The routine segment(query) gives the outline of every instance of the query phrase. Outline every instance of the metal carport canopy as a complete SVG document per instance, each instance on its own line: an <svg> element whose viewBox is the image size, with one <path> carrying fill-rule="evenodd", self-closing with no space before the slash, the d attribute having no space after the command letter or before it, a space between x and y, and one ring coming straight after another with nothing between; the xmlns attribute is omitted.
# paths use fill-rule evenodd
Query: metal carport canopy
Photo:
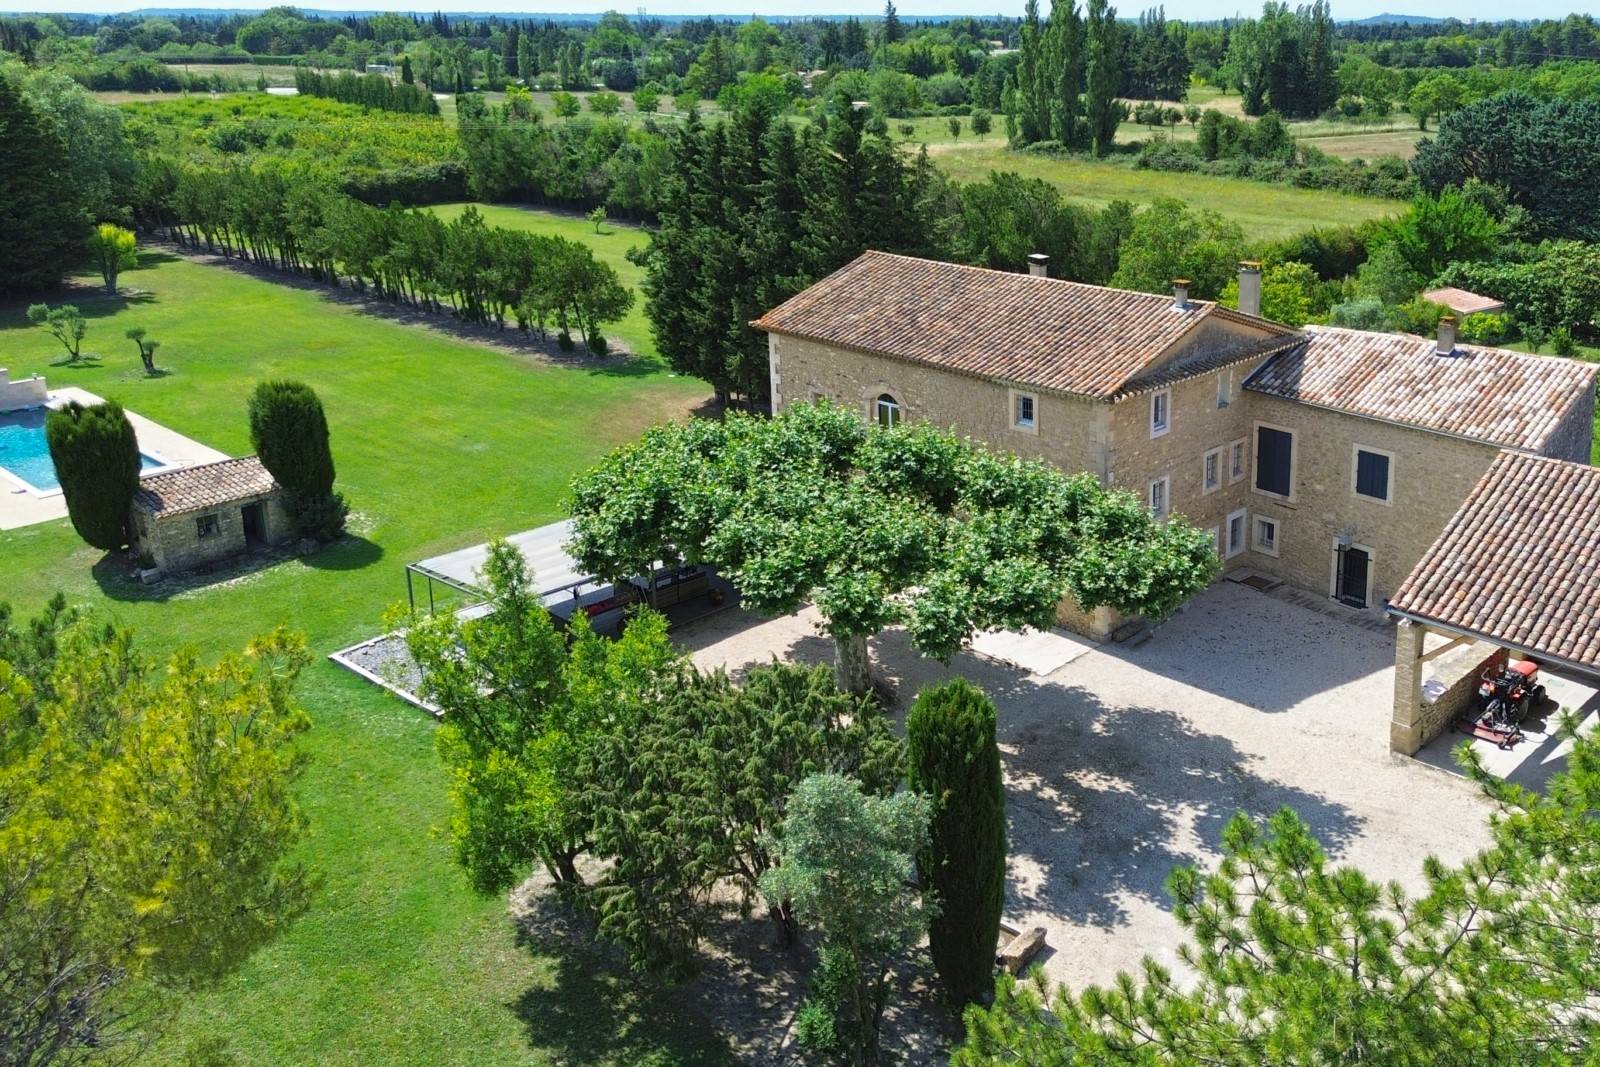
<svg viewBox="0 0 1600 1067"><path fill-rule="evenodd" d="M572 538L574 526L572 520L564 520L507 537L507 542L519 550L527 562L534 589L540 597L589 583L592 577L581 570L563 547ZM409 565L407 569L465 591L482 592L479 574L488 557L488 544L484 543L442 554Z"/></svg>

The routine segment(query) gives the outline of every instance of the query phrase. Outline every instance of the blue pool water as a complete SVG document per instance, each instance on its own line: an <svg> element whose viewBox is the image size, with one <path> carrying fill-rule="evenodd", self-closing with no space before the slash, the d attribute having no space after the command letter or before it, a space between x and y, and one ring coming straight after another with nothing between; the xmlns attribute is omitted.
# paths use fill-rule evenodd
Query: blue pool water
<svg viewBox="0 0 1600 1067"><path fill-rule="evenodd" d="M0 466L37 490L48 492L60 488L53 462L50 458L44 428L46 411L42 408L0 415ZM146 470L162 467L163 463L141 453L141 468Z"/></svg>

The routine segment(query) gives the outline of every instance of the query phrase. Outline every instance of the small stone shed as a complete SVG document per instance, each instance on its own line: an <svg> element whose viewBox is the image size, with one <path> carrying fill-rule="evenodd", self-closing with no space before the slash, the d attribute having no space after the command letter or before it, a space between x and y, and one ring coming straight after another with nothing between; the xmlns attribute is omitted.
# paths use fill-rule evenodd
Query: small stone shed
<svg viewBox="0 0 1600 1067"><path fill-rule="evenodd" d="M1482 313L1492 313L1504 311L1507 305L1498 299L1453 287L1446 287L1427 291L1422 294L1424 300L1447 307L1461 317Z"/></svg>
<svg viewBox="0 0 1600 1067"><path fill-rule="evenodd" d="M134 550L144 567L168 575L203 566L262 547L284 543L293 537L294 529L285 501L285 492L255 455L208 463L150 475L142 480L131 507L129 524Z"/></svg>
<svg viewBox="0 0 1600 1067"><path fill-rule="evenodd" d="M1448 726L1473 698L1479 673L1488 664L1511 654L1590 684L1600 681L1600 467L1503 450L1396 593L1387 610L1397 617L1394 708L1391 724L1391 750L1410 755Z"/></svg>

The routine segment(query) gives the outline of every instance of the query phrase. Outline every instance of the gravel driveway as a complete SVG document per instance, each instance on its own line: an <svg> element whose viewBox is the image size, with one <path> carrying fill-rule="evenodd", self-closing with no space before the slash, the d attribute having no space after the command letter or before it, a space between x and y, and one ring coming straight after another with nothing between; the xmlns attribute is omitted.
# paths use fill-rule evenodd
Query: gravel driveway
<svg viewBox="0 0 1600 1067"><path fill-rule="evenodd" d="M1140 647L1101 646L1042 677L969 653L944 666L917 656L899 631L874 641L875 668L896 685L896 709L901 716L918 686L959 673L981 685L997 703L1008 787L1012 861L1006 917L1049 929L1043 963L1050 976L1075 986L1106 982L1148 954L1173 966L1181 935L1161 886L1173 865L1214 863L1223 824L1238 809L1264 817L1285 804L1302 813L1335 859L1418 889L1425 854L1456 862L1487 844L1486 804L1467 781L1391 755L1387 747L1392 685L1392 638L1224 581L1198 597ZM676 632L701 666L737 669L775 658L831 662L831 644L816 632L816 614L764 620L734 610Z"/></svg>

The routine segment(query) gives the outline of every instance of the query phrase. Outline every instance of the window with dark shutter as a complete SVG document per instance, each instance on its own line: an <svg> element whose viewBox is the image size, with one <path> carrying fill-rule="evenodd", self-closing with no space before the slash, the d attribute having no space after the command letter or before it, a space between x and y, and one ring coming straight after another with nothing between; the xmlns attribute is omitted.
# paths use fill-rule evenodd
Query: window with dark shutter
<svg viewBox="0 0 1600 1067"><path fill-rule="evenodd" d="M1255 488L1262 491L1286 497L1291 494L1291 481L1293 436L1290 432L1262 426L1257 428L1257 463Z"/></svg>
<svg viewBox="0 0 1600 1067"><path fill-rule="evenodd" d="M1356 454L1357 458L1355 489L1357 494L1379 500L1387 500L1389 495L1389 456L1380 453L1358 450Z"/></svg>

